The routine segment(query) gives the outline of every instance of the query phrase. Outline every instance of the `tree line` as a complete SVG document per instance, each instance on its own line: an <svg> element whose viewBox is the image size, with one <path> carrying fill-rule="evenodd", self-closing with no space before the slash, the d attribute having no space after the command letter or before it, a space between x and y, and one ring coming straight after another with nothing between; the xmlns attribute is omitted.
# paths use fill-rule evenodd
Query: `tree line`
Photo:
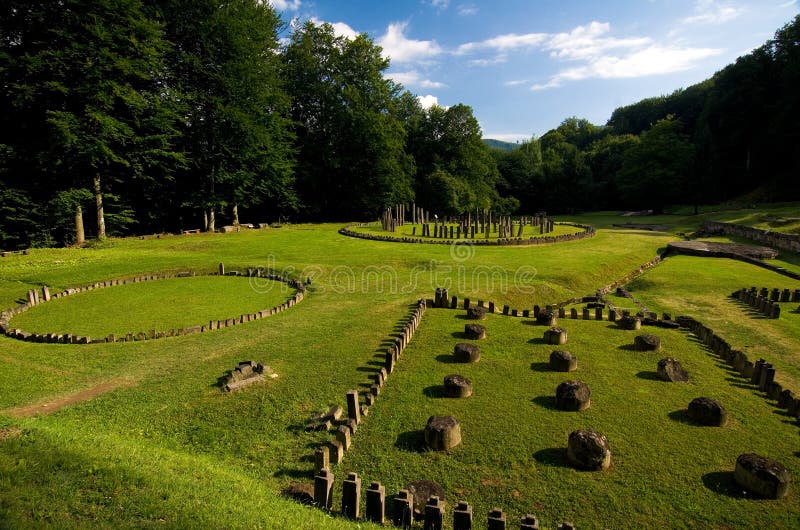
<svg viewBox="0 0 800 530"><path fill-rule="evenodd" d="M593 125L585 119L570 118L539 138L533 138L511 152L494 151L501 176L500 192L518 197L523 211L569 211L615 209L649 209L660 211L669 205L713 204L744 197L753 202L800 200L800 15L764 44L700 83L664 96L649 98L615 110L604 126Z"/></svg>
<svg viewBox="0 0 800 530"><path fill-rule="evenodd" d="M487 148L470 106L421 108L416 96L384 75L390 63L366 33L351 39L336 35L331 25L307 22L289 31L269 3L255 0L7 0L0 5L0 247L5 249L79 243L88 237L199 229L246 221L374 219L388 205L414 201L425 209L447 215L489 208L500 214L546 210L552 212L616 207L661 208L668 203L724 199L768 184L777 197L797 192L797 133L798 19L780 30L768 43L697 86L616 110L605 127L575 118L507 153Z"/></svg>

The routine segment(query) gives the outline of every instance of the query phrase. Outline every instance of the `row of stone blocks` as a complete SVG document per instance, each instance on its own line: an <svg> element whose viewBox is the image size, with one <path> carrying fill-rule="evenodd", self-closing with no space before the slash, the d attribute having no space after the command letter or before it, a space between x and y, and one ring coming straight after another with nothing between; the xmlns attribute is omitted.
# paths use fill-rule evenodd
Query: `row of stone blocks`
<svg viewBox="0 0 800 530"><path fill-rule="evenodd" d="M101 288L138 283L147 281L195 276L194 272L183 272L175 274L158 274L139 276L128 279L109 280L82 287L67 289L63 292L51 294L48 286L43 286L40 294L38 289L28 290L26 303L0 312L0 333L15 339L40 343L69 344L82 344L139 341L186 335L220 329L267 317L290 308L303 300L305 295L305 286L300 280L289 280L281 276L270 273L264 268L247 268L247 276L261 277L286 283L298 291L284 303L271 309L264 310L251 314L244 314L235 318L220 320L211 320L208 325L195 326L165 331L150 330L149 332L128 333L119 337L112 333L104 338L94 338L70 334L49 333L45 334L30 333L10 326L10 318L26 311L32 307L51 300ZM224 265L219 263L219 275L225 275ZM226 275L244 275L237 272L230 272Z"/></svg>
<svg viewBox="0 0 800 530"><path fill-rule="evenodd" d="M734 292L731 296L736 299L747 304L769 318L776 319L780 317L781 308L778 301L790 301L788 296L784 296L777 292L777 289L773 290L773 295L768 298L766 294L767 289L763 287L762 292L758 292L754 286L749 289L743 288ZM784 292L788 295L788 288ZM798 293L800 296L800 289Z"/></svg>
<svg viewBox="0 0 800 530"><path fill-rule="evenodd" d="M767 398L777 401L778 407L786 410L794 417L800 417L800 397L792 391L784 388L776 379L776 370L774 366L763 359L759 359L754 362L749 359L746 353L732 348L729 343L720 337L711 329L691 317L678 317L677 320L680 325L693 333L717 355L760 390L765 393Z"/></svg>
<svg viewBox="0 0 800 530"><path fill-rule="evenodd" d="M363 516L366 520L383 526L389 520L394 526L406 529L413 527L415 510L413 494L408 490L400 490L393 500L393 509L388 519L387 514L385 487L378 482L372 482L366 490L366 504ZM341 513L346 517L355 520L361 519L361 479L357 473L349 473L342 485ZM329 511L333 509L334 474L324 468L314 477L314 502L318 507ZM444 526L445 502L437 496L430 496L422 509L417 511L422 513L424 530L441 530ZM453 509L452 530L471 530L475 528L472 507L466 502L460 501ZM505 530L509 528L506 514L500 509L495 508L488 513L486 521L486 530ZM539 530L539 519L529 513L521 519L518 528L522 530ZM566 521L558 526L558 530L573 530L575 525Z"/></svg>
<svg viewBox="0 0 800 530"><path fill-rule="evenodd" d="M362 416L366 416L380 393L389 376L394 370L397 362L420 325L426 306L425 300L420 300L407 318L399 335L385 352L385 365L371 376L371 384L369 392L365 392L364 403L360 403L358 390L351 390L346 393L347 411L347 420L337 427L334 438L325 445L316 448L314 454L315 472L329 468L330 463L339 464L343 459L344 453L350 449L353 437L360 422ZM322 429L332 427L332 420L338 419L335 413L330 411L327 415L311 422L307 428L316 429Z"/></svg>
<svg viewBox="0 0 800 530"><path fill-rule="evenodd" d="M594 236L596 230L588 225L582 225L574 223L558 223L563 225L574 226L583 230L574 234L564 234L556 236L532 237L528 239L520 238L494 239L478 239L470 240L469 244L502 246L507 245L530 245L547 244L572 241ZM340 234L356 238L380 241L411 243L444 244L451 245L459 244L459 240L427 238L402 237L379 235L355 231L350 229L354 226L364 226L366 222L359 225L350 225L339 230Z"/></svg>

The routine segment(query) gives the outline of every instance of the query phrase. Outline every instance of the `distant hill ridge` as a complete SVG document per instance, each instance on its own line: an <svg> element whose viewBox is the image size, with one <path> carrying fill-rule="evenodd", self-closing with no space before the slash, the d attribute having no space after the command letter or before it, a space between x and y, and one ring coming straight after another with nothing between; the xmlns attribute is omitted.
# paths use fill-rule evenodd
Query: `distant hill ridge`
<svg viewBox="0 0 800 530"><path fill-rule="evenodd" d="M483 141L486 144L491 148L495 149L499 149L505 151L511 151L519 147L521 144L492 139L488 138L484 138Z"/></svg>

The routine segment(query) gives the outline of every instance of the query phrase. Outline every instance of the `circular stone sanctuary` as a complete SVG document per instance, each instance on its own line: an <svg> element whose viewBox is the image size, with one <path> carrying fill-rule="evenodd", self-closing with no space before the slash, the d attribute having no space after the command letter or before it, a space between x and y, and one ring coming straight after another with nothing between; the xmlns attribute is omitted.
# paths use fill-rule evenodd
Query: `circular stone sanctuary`
<svg viewBox="0 0 800 530"><path fill-rule="evenodd" d="M306 288L300 281L291 281L257 268L249 268L246 273L231 272L227 274L195 275L191 272L140 276L128 279L110 280L51 294L47 287L42 288L42 296L37 292L29 291L27 303L0 313L1 331L12 338L37 342L79 344L149 340L209 331L242 324L270 316L289 308L303 300Z"/></svg>

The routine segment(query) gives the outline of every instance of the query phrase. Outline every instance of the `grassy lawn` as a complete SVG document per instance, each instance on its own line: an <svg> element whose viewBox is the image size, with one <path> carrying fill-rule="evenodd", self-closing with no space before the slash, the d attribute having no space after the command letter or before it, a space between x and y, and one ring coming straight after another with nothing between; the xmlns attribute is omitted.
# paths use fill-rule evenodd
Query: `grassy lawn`
<svg viewBox="0 0 800 530"><path fill-rule="evenodd" d="M211 320L233 318L245 313L252 314L265 309L270 309L284 302L294 291L284 283L237 277L200 276L187 278L176 278L109 287L81 293L42 304L12 319L11 325L32 333L69 333L94 337L104 337L111 333L121 336L130 332L135 333L154 329L161 331L206 324Z"/></svg>
<svg viewBox="0 0 800 530"><path fill-rule="evenodd" d="M362 240L338 235L338 223L225 234L114 240L86 249L44 249L0 259L0 304L10 308L31 288L47 284L53 291L108 279L182 270L212 272L221 260L228 270L263 265L295 278L312 278L309 297L290 311L234 328L166 340L79 346L39 344L0 339L0 527L236 527L346 528L350 524L283 499L278 492L292 481L310 482L311 449L331 435L302 431L311 414L343 401L346 391L364 384L394 327L419 297L432 297L435 287L448 287L451 293L523 309L584 295L640 267L676 236L672 233L602 228L595 237L568 243L525 247L453 249L446 245L410 245ZM606 432L615 455L615 468L607 475L582 474L537 461L564 446L574 415L556 414L534 399L554 392L554 375L529 368L550 350L529 340L542 336L540 330L517 319L494 317L486 356L476 368L496 367L489 381L476 386L475 404L490 396L499 406L484 409L463 406L465 443L450 457L430 456L431 479L438 473L478 507L493 500L515 513L528 510L547 515L547 526L572 513L559 480L592 495L579 502L610 515L599 523L610 527L643 526L662 520L659 504L674 505L683 522L707 509L711 492L697 475L731 470L738 448L729 433L743 431L741 439L797 468L785 446L797 433L763 399L724 381L724 370L677 332L663 337L698 376L691 384L662 396L663 385L635 375L655 368L650 357L617 348L632 337L595 323L570 323L571 346L596 397L596 405L581 415ZM192 325L269 307L276 292L257 293L241 278L194 278L112 287L48 303L11 321L22 328L92 324L104 335L141 318L134 313L144 307L166 325ZM431 311L356 440L356 451L345 459L368 480L382 480L390 492L418 477L427 455L394 448L398 434L423 428L430 406L444 402L422 393L452 369L435 358L450 351L463 322L446 311ZM741 270L728 277L721 263L689 258L684 269L670 270L681 258L671 258L642 278L653 282L664 270L665 282L634 286L633 293L657 310L657 297L684 292L686 313L697 303L716 315L730 307L730 329L754 321L724 297L742 285L788 286L785 277L737 262ZM700 388L715 390L731 407L735 423L723 431L698 430L667 416L695 397L681 393ZM247 358L271 365L278 377L228 396L215 385L219 376ZM770 504L713 494L722 507L708 509L708 517L718 522L731 520L746 507L769 523L780 524L763 506L779 507L774 513L796 517L797 499ZM770 334L769 359L786 375L798 355L796 330L785 315ZM108 392L43 416L20 416L12 411L121 381ZM688 464L693 474L687 492L659 486L685 460L683 449L717 444L721 449ZM637 463L653 443L645 434L663 430L675 453L660 454L661 463ZM387 453L373 459L365 470L372 428ZM643 512L624 520L611 512L628 513L625 502L634 502ZM620 418L628 407L643 423L626 425ZM651 506L631 498L636 483ZM608 392L618 371L625 390ZM751 437L749 421L771 436ZM475 446L482 430L490 443L484 451ZM211 282L206 289L193 289L194 281ZM727 336L709 315L703 320ZM403 392L403 377L414 391ZM441 468L457 462L452 474ZM664 310L682 310L665 303Z"/></svg>
<svg viewBox="0 0 800 530"><path fill-rule="evenodd" d="M578 357L578 371L569 374L549 371L546 360L554 347L540 343L544 328L526 319L490 315L486 322L488 339L480 341L481 361L470 365L451 363L451 353L464 328L463 311L437 310L427 311L424 323L354 439L354 447L336 471L342 476L351 471L360 472L364 484L379 479L393 493L415 480L426 479L441 483L447 493L449 510L460 499L470 500L477 518L483 519L493 506L503 506L510 521L534 512L549 529L568 519L581 528L653 527L654 521L669 521L669 528L708 527L796 527L800 522L800 506L796 492L782 503L743 499L729 480L738 454L751 451L771 455L800 473L796 452L797 427L687 335L679 331L653 330L662 340L663 352L634 352L631 347L636 332L624 331L607 322L561 319L558 324L570 331L566 348ZM608 436L614 466L607 472L592 473L573 470L564 460L568 433L581 428L597 429ZM464 442L448 453L420 450L421 432L429 415L454 415L460 422ZM721 400L732 418L726 428L699 427L686 422L682 412L694 397L709 396ZM563 380L578 379L590 385L593 406L582 413L553 410L555 387ZM658 359L668 356L680 359L690 375L690 383L667 383L654 379ZM474 383L474 396L464 399L441 398L442 378L451 373L463 374Z"/></svg>

